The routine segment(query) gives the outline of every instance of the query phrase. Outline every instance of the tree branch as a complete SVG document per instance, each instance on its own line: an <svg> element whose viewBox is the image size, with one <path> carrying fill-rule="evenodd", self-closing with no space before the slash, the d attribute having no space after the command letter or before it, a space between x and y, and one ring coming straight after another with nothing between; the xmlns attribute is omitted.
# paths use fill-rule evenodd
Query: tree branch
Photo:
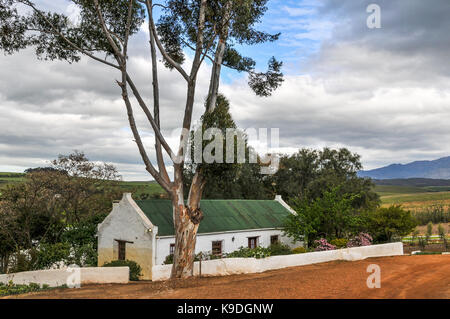
<svg viewBox="0 0 450 319"><path fill-rule="evenodd" d="M159 85L158 77L157 58L156 53L155 42L151 28L149 24L149 30L150 42L149 40L152 65L152 82L153 90L154 112L154 117L155 123L159 130L161 129L160 122L159 112L160 108ZM168 182L170 181L164 161L164 158L162 152L161 143L159 139L155 133L155 147L157 159L158 167L160 173L164 179Z"/></svg>
<svg viewBox="0 0 450 319"><path fill-rule="evenodd" d="M119 49L116 44L112 38L110 33L109 32L105 22L103 18L98 0L93 0L96 8L97 13L101 26L106 37L109 43L113 49L116 57L117 62L121 65L125 63L126 58Z"/></svg>
<svg viewBox="0 0 450 319"><path fill-rule="evenodd" d="M168 63L174 67L184 78L187 82L191 82L191 78L189 76L181 66L180 64L174 61L166 51L163 46L157 34L156 27L154 23L152 9L153 8L151 0L146 0L146 5L149 17L149 25L157 46L159 50Z"/></svg>
<svg viewBox="0 0 450 319"><path fill-rule="evenodd" d="M132 108L127 91L126 83L117 82L120 87L121 87L122 91L122 96L126 106L130 127L142 158L146 166L146 169L165 190L170 194L172 193L171 184L166 182L157 171L154 167L149 159L137 128Z"/></svg>
<svg viewBox="0 0 450 319"><path fill-rule="evenodd" d="M139 92L131 78L127 73L126 81L128 82L128 83L139 104L146 115L156 135L160 141L162 145L166 151L171 157L173 159L175 155L168 144L163 136L147 106L143 100Z"/></svg>
<svg viewBox="0 0 450 319"><path fill-rule="evenodd" d="M117 69L120 69L120 67L114 64L99 58L90 53L84 49L78 46L64 36L47 18L40 10L36 8L34 4L29 1L26 0L22 3L32 8L38 15L42 17L47 24L52 28L54 32L53 34L56 34L55 33L59 36L66 42L74 49L91 58L97 61Z"/></svg>

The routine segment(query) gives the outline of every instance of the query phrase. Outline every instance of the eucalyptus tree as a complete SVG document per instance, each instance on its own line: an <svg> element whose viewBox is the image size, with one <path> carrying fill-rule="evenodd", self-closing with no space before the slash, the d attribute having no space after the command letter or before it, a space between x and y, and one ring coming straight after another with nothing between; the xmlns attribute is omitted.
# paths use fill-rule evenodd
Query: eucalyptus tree
<svg viewBox="0 0 450 319"><path fill-rule="evenodd" d="M255 60L240 53L238 47L276 41L280 35L260 31L256 28L267 9L267 0L162 0L157 2L150 0L70 0L79 10L78 22L74 23L65 14L45 11L31 0L0 0L0 48L8 55L29 47L34 47L38 58L54 60L64 60L70 63L79 61L83 55L115 70L119 78L116 82L124 103L132 133L147 171L168 193L173 203L173 216L176 239L172 279L192 276L197 228L203 216L199 204L206 182L200 170L195 173L189 189L187 203L183 197L183 182L184 154L188 139L185 134L180 135L180 142L177 149L172 149L161 131L160 110L161 106L157 66L162 63L165 67L175 70L186 81L186 100L180 111L184 115L181 127L183 132L190 132L197 79L200 67L208 60L212 64L209 89L205 94L207 102L205 112L213 111L216 104L222 67L248 73L248 84L258 96L268 96L281 85L283 78L281 71L282 63L273 58L269 59L267 72L257 72ZM129 54L129 39L143 27L145 21L148 26L149 36L149 57L152 67L152 83L153 109L144 101L142 89L138 88L128 68ZM134 115L134 106L142 109L155 134L156 165L152 163L144 146ZM174 173L172 178L168 175L164 153L173 161ZM187 66L185 55L190 50L193 56L192 61ZM133 104L133 97L137 100L137 106Z"/></svg>

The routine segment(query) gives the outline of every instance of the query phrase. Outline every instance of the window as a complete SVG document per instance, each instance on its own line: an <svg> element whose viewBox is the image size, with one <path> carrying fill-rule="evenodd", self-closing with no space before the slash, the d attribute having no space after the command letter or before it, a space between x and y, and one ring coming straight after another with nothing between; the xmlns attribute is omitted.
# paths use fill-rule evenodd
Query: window
<svg viewBox="0 0 450 319"><path fill-rule="evenodd" d="M126 260L126 242L124 241L118 241L118 260Z"/></svg>
<svg viewBox="0 0 450 319"><path fill-rule="evenodd" d="M248 248L253 249L257 247L258 245L258 237L249 237L248 240Z"/></svg>
<svg viewBox="0 0 450 319"><path fill-rule="evenodd" d="M270 241L271 245L278 244L279 242L279 235L274 235L270 237Z"/></svg>
<svg viewBox="0 0 450 319"><path fill-rule="evenodd" d="M212 244L212 254L216 256L218 256L222 255L222 241L213 241Z"/></svg>
<svg viewBox="0 0 450 319"><path fill-rule="evenodd" d="M175 244L170 244L170 255L174 255L175 249Z"/></svg>
<svg viewBox="0 0 450 319"><path fill-rule="evenodd" d="M133 244L133 242L123 240L119 240L115 239L118 245L117 246L117 256L118 260L126 260L126 244Z"/></svg>

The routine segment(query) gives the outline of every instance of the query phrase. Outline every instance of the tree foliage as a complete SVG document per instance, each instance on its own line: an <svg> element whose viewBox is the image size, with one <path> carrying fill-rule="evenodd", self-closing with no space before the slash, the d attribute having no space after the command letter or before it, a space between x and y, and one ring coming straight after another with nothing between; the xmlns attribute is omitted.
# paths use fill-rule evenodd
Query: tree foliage
<svg viewBox="0 0 450 319"><path fill-rule="evenodd" d="M389 242L396 238L405 236L411 233L417 225L417 223L410 211L405 210L399 205L393 205L386 208L378 208L377 210L368 213L368 227L369 231L373 236L375 241L380 242Z"/></svg>
<svg viewBox="0 0 450 319"><path fill-rule="evenodd" d="M270 183L274 185L275 192L288 201L299 199L312 201L323 196L325 192L329 192L337 187L341 196L348 195L353 195L352 207L356 208L375 208L379 203L379 197L373 190L374 185L370 179L360 178L356 174L362 167L359 155L351 152L347 148L337 149L324 148L323 150L300 149L296 154L282 156L280 160L280 168L277 173L270 177Z"/></svg>
<svg viewBox="0 0 450 319"><path fill-rule="evenodd" d="M31 170L27 175L24 182L8 186L2 193L0 200L0 240L2 244L0 250L0 256L2 260L3 272L6 272L10 257L15 253L17 258L20 251L28 251L27 256L22 260L24 265L28 257L28 266L21 266L17 268L34 268L47 265L59 253L64 254L70 246L76 262L80 261L88 255L84 254L89 251L89 259L96 258L96 254L92 253L96 248L96 226L106 215L110 211L112 200L120 198L120 192L113 182L119 178L115 168L109 165L90 162L82 152L75 152L67 156L61 156L53 162L52 169ZM77 258L77 251L81 254Z"/></svg>
<svg viewBox="0 0 450 319"><path fill-rule="evenodd" d="M295 200L293 207L297 214L288 216L285 226L285 233L295 241L303 241L310 246L317 240L323 238L329 241L335 239L348 237L353 234L357 233L362 229L364 220L362 218L361 213L353 208L353 204L357 196L346 194L344 196L339 188L333 188L332 190L324 192L323 196L310 201L307 198Z"/></svg>
<svg viewBox="0 0 450 319"><path fill-rule="evenodd" d="M258 163L248 163L252 151L258 160L258 157L254 150L249 146L246 134L238 128L230 113L229 102L224 95L219 95L215 109L211 112L205 114L201 117L199 126L192 131L190 143L192 156L184 171L184 179L186 186L190 184L197 170L201 170L206 179L207 185L203 193L203 198L212 199L258 199L267 198L266 189L264 183L264 176L260 173L261 165ZM202 137L209 128L215 128L220 130L221 134L220 140L221 150L213 150L213 154L220 152L222 163L195 163L194 155L198 146L200 150L204 150L207 145L219 137L214 137L209 140L203 141L202 145L195 145L194 140L195 134L201 134ZM226 138L227 129L235 129L238 135L234 136L231 146L233 163L227 163L226 155L231 155L227 152L228 142ZM238 163L238 138L243 145L245 159L245 163Z"/></svg>

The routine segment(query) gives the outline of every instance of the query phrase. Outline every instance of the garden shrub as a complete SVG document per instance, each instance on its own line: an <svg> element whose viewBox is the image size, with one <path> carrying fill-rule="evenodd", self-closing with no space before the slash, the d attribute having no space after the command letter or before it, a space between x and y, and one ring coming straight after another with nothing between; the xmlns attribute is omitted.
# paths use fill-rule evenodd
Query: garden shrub
<svg viewBox="0 0 450 319"><path fill-rule="evenodd" d="M308 250L304 247L300 246L301 247L297 247L292 250L292 253L295 254L300 254L308 252L306 251Z"/></svg>
<svg viewBox="0 0 450 319"><path fill-rule="evenodd" d="M0 283L0 297L2 296L13 295L22 294L31 292L35 292L37 291L50 289L48 285L43 285L42 288L39 284L33 283L28 284L30 285L16 285L11 281L7 284Z"/></svg>
<svg viewBox="0 0 450 319"><path fill-rule="evenodd" d="M275 243L277 244L272 244L268 247L271 256L283 255L287 255L292 254L291 248L288 245L280 243Z"/></svg>
<svg viewBox="0 0 450 319"><path fill-rule="evenodd" d="M352 247L369 246L372 244L373 240L372 236L370 234L361 232L356 236L349 240L347 244L347 247L351 248Z"/></svg>
<svg viewBox="0 0 450 319"><path fill-rule="evenodd" d="M330 243L331 244L337 247L338 249L347 247L348 242L349 240L345 238L338 238L331 240Z"/></svg>
<svg viewBox="0 0 450 319"><path fill-rule="evenodd" d="M315 246L315 251L322 251L335 250L336 248L337 247L329 243L328 242L325 238L321 238L320 240L317 240L314 242L316 247Z"/></svg>
<svg viewBox="0 0 450 319"><path fill-rule="evenodd" d="M104 264L103 267L123 267L128 266L130 269L130 275L129 280L132 281L138 281L140 276L141 276L142 269L139 264L133 261L128 260L122 261L124 260L118 260L107 263Z"/></svg>
<svg viewBox="0 0 450 319"><path fill-rule="evenodd" d="M172 254L170 254L167 256L166 257L163 264L166 265L173 264L174 259L174 255Z"/></svg>
<svg viewBox="0 0 450 319"><path fill-rule="evenodd" d="M268 248L258 247L257 247L253 249L241 247L239 250L230 253L225 256L228 258L257 258L257 259L261 258L265 258L271 256L271 252Z"/></svg>

